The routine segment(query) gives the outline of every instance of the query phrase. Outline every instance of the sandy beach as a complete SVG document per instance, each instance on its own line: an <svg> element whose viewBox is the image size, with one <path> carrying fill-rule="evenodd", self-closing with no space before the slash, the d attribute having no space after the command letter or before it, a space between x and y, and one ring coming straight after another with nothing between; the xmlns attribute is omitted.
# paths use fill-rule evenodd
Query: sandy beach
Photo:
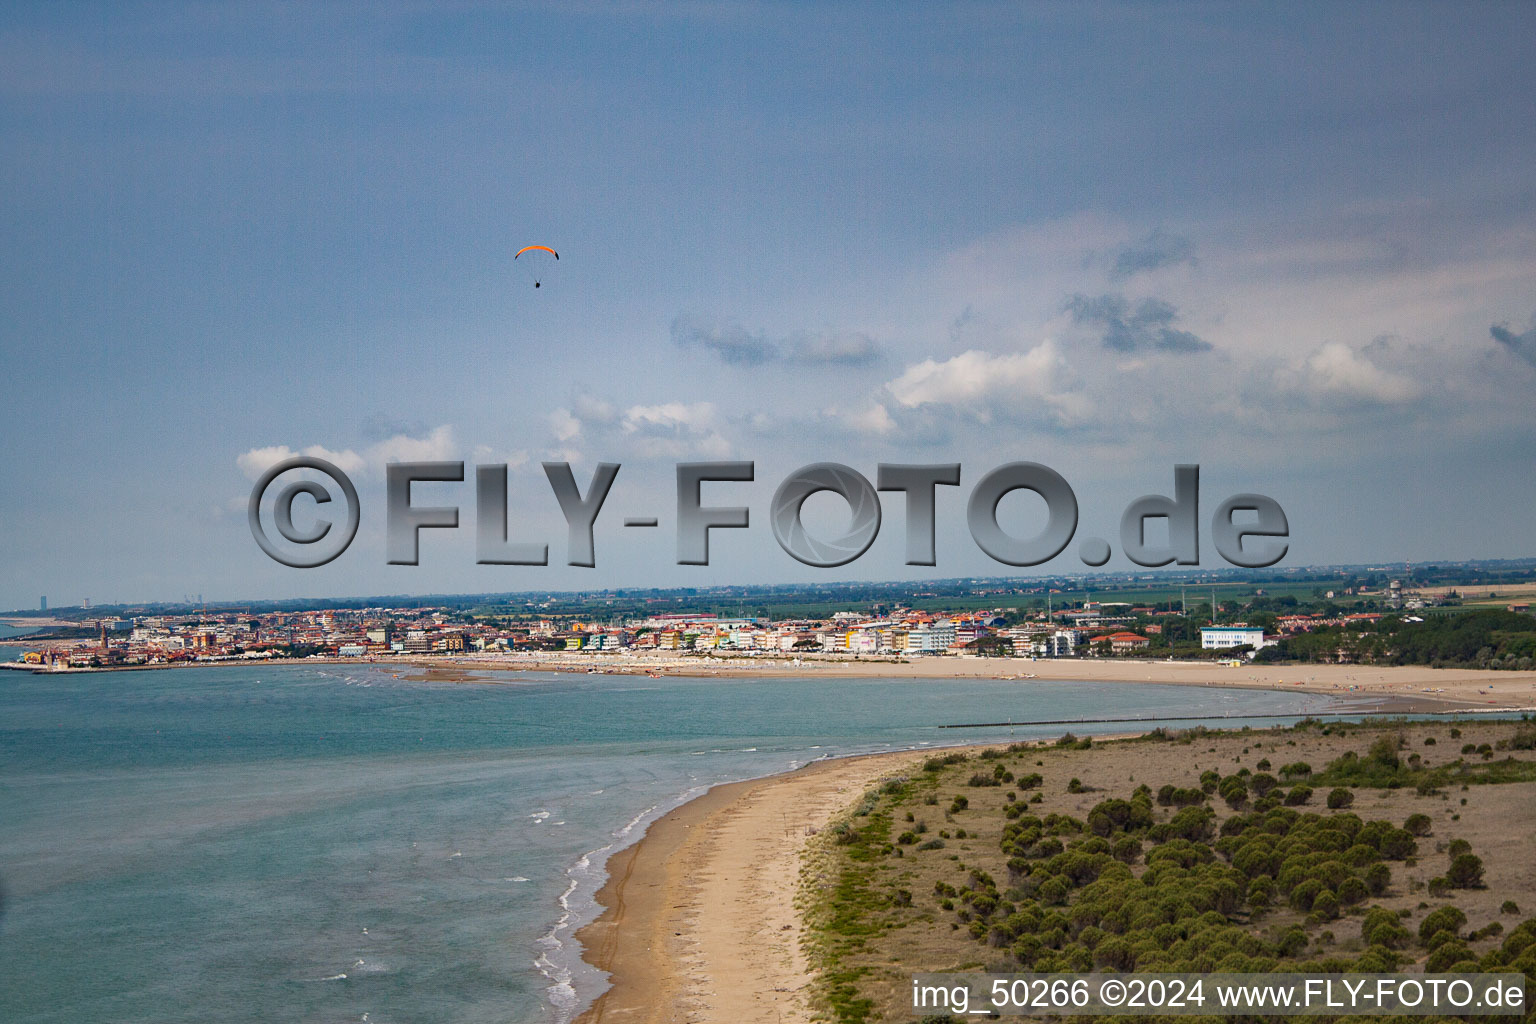
<svg viewBox="0 0 1536 1024"><path fill-rule="evenodd" d="M679 675L747 679L758 675L846 678L999 679L1011 680L1046 679L1280 690L1375 700L1386 710L1402 713L1443 710L1522 710L1536 708L1536 672L1430 668L1426 666L1328 665L1223 665L1217 662L1087 658L1040 659L944 657L905 659L824 656L799 658L704 655L598 655L573 653L566 655L470 655L461 657L401 659L398 663L434 670L441 681L468 677L468 672L503 670Z"/></svg>
<svg viewBox="0 0 1536 1024"><path fill-rule="evenodd" d="M590 963L612 974L613 987L578 1019L579 1024L644 1024L689 1021L776 1024L809 1020L808 989L813 977L801 946L801 921L796 905L805 841L879 778L909 770L924 754L904 752L818 762L790 774L719 786L654 822L641 842L615 855L608 864L609 880L596 897L606 911L578 934Z"/></svg>

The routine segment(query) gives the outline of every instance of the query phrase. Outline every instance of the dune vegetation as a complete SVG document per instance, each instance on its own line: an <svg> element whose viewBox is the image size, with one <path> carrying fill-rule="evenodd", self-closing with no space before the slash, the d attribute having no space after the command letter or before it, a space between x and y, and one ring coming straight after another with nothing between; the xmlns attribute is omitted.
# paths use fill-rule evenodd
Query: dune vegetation
<svg viewBox="0 0 1536 1024"><path fill-rule="evenodd" d="M1517 971L1536 982L1536 917L1523 917L1520 907L1536 907L1536 880L1527 846L1536 812L1536 724L1503 722L1366 725L1303 723L1294 728L1219 732L1197 729L1105 743L1066 735L1053 743L935 755L918 772L886 780L816 839L804 879L805 905L825 1018L849 1024L910 1018L910 977L916 972L1266 972Z"/></svg>

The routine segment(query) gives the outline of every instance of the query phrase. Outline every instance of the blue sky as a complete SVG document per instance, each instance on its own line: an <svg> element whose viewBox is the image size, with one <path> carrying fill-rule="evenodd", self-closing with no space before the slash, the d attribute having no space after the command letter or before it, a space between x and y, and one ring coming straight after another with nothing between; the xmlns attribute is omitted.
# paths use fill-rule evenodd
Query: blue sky
<svg viewBox="0 0 1536 1024"><path fill-rule="evenodd" d="M1530 555L1536 445L1536 135L1528 125L1536 81L1536 9L1527 4L1187 5L393 4L7 5L0 13L0 345L7 386L0 412L0 607L118 601L622 586L1001 572L964 533L964 496L987 469L1020 458L1052 465L1077 489L1084 535L1114 536L1120 509L1141 493L1169 491L1175 462L1204 466L1203 519L1227 493L1256 490L1281 500L1293 525L1291 564ZM767 528L767 501L788 471L811 461L843 461L873 477L877 462L962 462L962 487L940 492L938 567L903 567L900 496L887 496L885 529L868 555L842 570L810 571L779 550ZM464 508L462 536L426 535L417 568L384 565L382 476L387 458L509 462L515 531L552 545L550 568L475 567L471 486L430 485L422 496ZM364 523L350 551L322 570L294 571L265 559L250 537L243 509L254 478L275 455L314 449L355 469ZM751 505L754 528L716 536L708 569L673 565L672 465L696 458L755 459L757 482L719 490L720 503ZM563 567L564 528L538 462L570 458L583 485L599 460L624 464L598 528L596 570ZM536 291L509 259L531 241L556 246L563 259ZM661 531L623 531L621 516L658 514ZM1003 517L1027 533L1033 512L1020 495ZM835 525L835 506L816 498L810 520ZM1051 568L1077 569L1074 544Z"/></svg>

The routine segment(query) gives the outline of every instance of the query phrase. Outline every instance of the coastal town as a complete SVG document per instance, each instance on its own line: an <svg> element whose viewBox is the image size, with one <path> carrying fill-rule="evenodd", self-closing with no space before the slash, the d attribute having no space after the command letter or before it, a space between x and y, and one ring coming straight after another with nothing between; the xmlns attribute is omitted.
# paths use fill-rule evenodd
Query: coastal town
<svg viewBox="0 0 1536 1024"><path fill-rule="evenodd" d="M1198 642L1200 651L1250 656L1284 637L1328 626L1369 627L1383 617L1376 611L1343 615L1295 614L1276 618L1271 630L1244 622L1196 625L1179 611L1119 603L1086 602L1080 607L1053 613L1023 614L1009 607L949 615L902 608L879 618L856 612L836 612L828 618L777 621L703 613L660 614L614 624L544 618L507 624L480 621L450 609L339 609L285 613L205 612L83 619L79 626L91 636L46 643L24 653L18 665L44 670L119 668L298 658L375 659L406 656L567 652L592 656L657 653L734 655L1063 658L1145 655L1158 648L1170 653L1177 642Z"/></svg>

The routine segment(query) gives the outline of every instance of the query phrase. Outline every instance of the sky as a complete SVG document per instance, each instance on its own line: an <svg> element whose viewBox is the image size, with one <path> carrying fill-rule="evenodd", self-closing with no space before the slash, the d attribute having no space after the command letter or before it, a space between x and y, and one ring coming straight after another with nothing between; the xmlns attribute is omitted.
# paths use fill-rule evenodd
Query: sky
<svg viewBox="0 0 1536 1024"><path fill-rule="evenodd" d="M1076 542L1038 571L993 562L965 530L965 504L976 481L1006 462L1038 461L1068 480L1080 506L1078 537L1110 538L1121 570L1120 511L1141 494L1172 494L1175 464L1200 464L1201 565L1225 566L1209 542L1209 516L1228 494L1261 492L1284 507L1292 536L1283 566L1532 556L1536 501L1536 140L1536 6L1521 3L1137 4L383 3L9 4L0 9L0 347L0 608L93 603L693 585L1083 571ZM773 492L797 467L842 462L874 481L878 463L961 463L961 484L937 495L937 566L905 566L903 497L887 493L880 535L858 561L825 570L794 562L768 529ZM352 546L323 568L290 569L261 553L246 519L253 482L275 461L298 452L325 456L356 481L362 522ZM465 460L467 482L416 484L415 503L459 506L460 529L423 531L418 566L386 565L384 479L389 460ZM749 506L749 529L712 531L710 566L676 565L675 465L708 460L753 460L753 482L706 484L705 504ZM510 537L550 545L550 566L476 565L474 464L508 464ZM622 465L596 527L595 568L567 567L566 531L541 462L568 461L583 491L600 461ZM1028 537L1044 523L1043 502L1021 490L998 506L1003 528ZM835 536L850 514L833 494L807 500L806 527ZM560 251L536 288L513 254L531 243ZM302 525L329 510L300 497L293 518ZM622 517L651 515L659 529L624 529Z"/></svg>

